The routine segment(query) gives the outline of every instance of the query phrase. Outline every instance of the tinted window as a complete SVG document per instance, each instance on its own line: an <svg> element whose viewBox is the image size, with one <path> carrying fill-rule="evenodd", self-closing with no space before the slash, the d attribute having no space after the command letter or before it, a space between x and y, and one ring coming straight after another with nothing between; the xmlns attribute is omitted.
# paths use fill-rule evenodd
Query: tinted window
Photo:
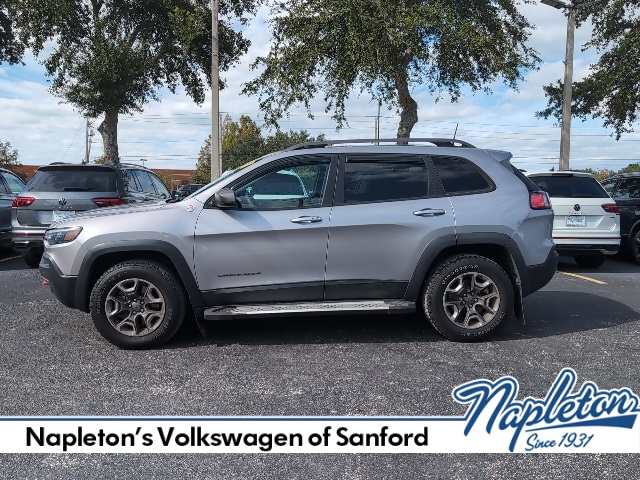
<svg viewBox="0 0 640 480"><path fill-rule="evenodd" d="M160 179L155 175L150 173L149 175L153 184L155 187L158 194L168 197L169 196L169 192L168 190Z"/></svg>
<svg viewBox="0 0 640 480"><path fill-rule="evenodd" d="M293 166L269 172L235 189L236 197L243 208L252 209L270 209L299 208L317 206L321 206L323 199L329 168L329 160L323 160L318 163Z"/></svg>
<svg viewBox="0 0 640 480"><path fill-rule="evenodd" d="M605 190L610 195L612 195L616 182L615 180L611 180L607 181L601 182L601 184Z"/></svg>
<svg viewBox="0 0 640 480"><path fill-rule="evenodd" d="M621 180L615 193L615 198L620 200L631 199L640 199L640 179L624 179Z"/></svg>
<svg viewBox="0 0 640 480"><path fill-rule="evenodd" d="M134 172L138 180L138 182L141 188L143 193L148 194L155 194L156 192L149 175L146 171L137 170L132 172Z"/></svg>
<svg viewBox="0 0 640 480"><path fill-rule="evenodd" d="M25 188L25 191L40 192L88 191L103 192L112 192L116 190L116 172L110 169L80 168L66 167L68 168L38 170L32 179Z"/></svg>
<svg viewBox="0 0 640 480"><path fill-rule="evenodd" d="M134 173L130 170L124 171L125 186L125 190L129 193L140 193L141 191L137 181Z"/></svg>
<svg viewBox="0 0 640 480"><path fill-rule="evenodd" d="M418 160L414 162L354 161L348 160L345 167L344 203L387 201L429 197L429 174L424 162Z"/></svg>
<svg viewBox="0 0 640 480"><path fill-rule="evenodd" d="M608 198L609 196L595 178L570 175L549 175L547 176L534 176L530 177L532 181L538 185L540 189L548 193L550 197L561 198Z"/></svg>
<svg viewBox="0 0 640 480"><path fill-rule="evenodd" d="M7 173L2 174L7 184L9 193L16 194L20 193L24 187L25 183L21 179L14 175Z"/></svg>
<svg viewBox="0 0 640 480"><path fill-rule="evenodd" d="M484 191L490 188L489 183L476 167L468 161L459 157L434 155L432 159L445 191L448 194L454 194L480 191Z"/></svg>

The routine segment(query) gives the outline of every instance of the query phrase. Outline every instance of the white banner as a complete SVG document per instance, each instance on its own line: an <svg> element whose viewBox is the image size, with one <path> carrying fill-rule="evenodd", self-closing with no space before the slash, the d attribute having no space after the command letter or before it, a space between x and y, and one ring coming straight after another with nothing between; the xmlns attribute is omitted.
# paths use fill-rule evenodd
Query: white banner
<svg viewBox="0 0 640 480"><path fill-rule="evenodd" d="M516 400L519 384L513 377L503 377L496 381L476 380L457 387L452 394L454 401L468 405L465 417L385 417L291 417L168 417L76 417L0 418L0 453L318 453L491 453L514 452L563 453L640 453L640 402L630 389L600 390L593 382L586 382L575 392L576 374L572 369L564 369L555 380L544 399L527 398L521 401Z"/></svg>

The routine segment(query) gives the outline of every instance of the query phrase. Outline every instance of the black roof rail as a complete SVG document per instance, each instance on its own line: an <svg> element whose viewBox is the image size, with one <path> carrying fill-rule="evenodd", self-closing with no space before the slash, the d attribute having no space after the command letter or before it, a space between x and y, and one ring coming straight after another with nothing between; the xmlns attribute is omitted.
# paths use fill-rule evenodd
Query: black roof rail
<svg viewBox="0 0 640 480"><path fill-rule="evenodd" d="M477 148L473 145L460 139L436 138L394 138L392 139L362 139L340 140L336 140L314 141L302 143L289 147L284 151L291 151L315 148L322 148L334 145L359 144L369 144L392 143L398 145L407 145L410 143L431 143L438 147L456 147Z"/></svg>

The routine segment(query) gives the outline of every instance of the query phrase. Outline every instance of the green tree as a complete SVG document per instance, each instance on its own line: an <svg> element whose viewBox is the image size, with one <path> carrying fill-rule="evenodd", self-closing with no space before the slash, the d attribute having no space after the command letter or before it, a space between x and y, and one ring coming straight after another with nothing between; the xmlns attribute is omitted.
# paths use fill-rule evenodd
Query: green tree
<svg viewBox="0 0 640 480"><path fill-rule="evenodd" d="M20 166L21 164L18 160L18 151L12 148L11 144L8 142L4 142L0 141L0 167L8 169L12 169L17 166Z"/></svg>
<svg viewBox="0 0 640 480"><path fill-rule="evenodd" d="M425 89L440 96L446 91L455 102L467 86L473 93L480 90L490 92L491 83L501 80L514 89L526 70L534 67L539 61L537 53L526 45L532 26L518 11L519 0L466 1L418 0L273 0L271 22L273 43L267 55L256 60L252 67L264 69L258 77L244 85L244 93L258 95L260 107L268 124L275 125L294 104L302 103L311 116L311 101L322 94L327 110L340 128L346 122L345 103L354 89L368 94L374 99L397 107L400 113L398 137L407 137L418 120L418 106L411 94L414 88Z"/></svg>
<svg viewBox="0 0 640 480"><path fill-rule="evenodd" d="M633 125L637 122L640 111L640 12L638 0L613 0L595 2L590 6L579 9L577 21L582 23L591 16L593 27L592 38L584 47L595 47L601 55L598 61L590 67L590 73L580 81L573 83L572 115L585 120L589 118L603 118L604 126L613 128L618 139L625 133L633 131ZM538 117L546 118L554 117L561 121L562 115L563 82L558 81L543 88L548 99L547 108L537 113Z"/></svg>
<svg viewBox="0 0 640 480"><path fill-rule="evenodd" d="M324 134L314 138L306 130L283 132L278 130L275 134L264 137L256 123L249 116L242 116L238 122L234 122L228 115L224 120L222 126L222 157L223 171L236 168L267 154L285 149L296 144L311 141L325 140ZM209 136L200 150L195 171L190 180L194 183L208 183L211 178L210 163L211 155L211 137Z"/></svg>
<svg viewBox="0 0 640 480"><path fill-rule="evenodd" d="M21 0L17 20L23 40L38 54L42 53L46 42L52 41L53 48L43 61L47 74L52 77L51 92L72 104L81 112L92 119L104 115L104 119L98 127L103 139L105 157L109 163L117 163L119 159L117 128L119 115L140 111L149 100L158 100L158 90L165 85L173 93L182 84L187 94L197 103L203 102L211 71L211 13L209 0ZM221 0L219 30L220 71L227 71L248 48L250 41L233 28L238 17L244 22L243 14L254 11L257 0Z"/></svg>
<svg viewBox="0 0 640 480"><path fill-rule="evenodd" d="M640 164L638 163L633 163L619 170L618 173L627 173L640 172Z"/></svg>
<svg viewBox="0 0 640 480"><path fill-rule="evenodd" d="M20 42L15 33L15 28L13 23L13 19L15 15L16 2L12 0L3 0L0 6L0 63L7 62L12 65L19 62L24 52L24 45Z"/></svg>

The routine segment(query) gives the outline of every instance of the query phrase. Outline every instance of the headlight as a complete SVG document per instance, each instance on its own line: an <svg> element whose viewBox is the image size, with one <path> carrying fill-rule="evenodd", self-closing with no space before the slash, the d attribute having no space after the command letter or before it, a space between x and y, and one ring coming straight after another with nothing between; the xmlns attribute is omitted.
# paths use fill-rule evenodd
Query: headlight
<svg viewBox="0 0 640 480"><path fill-rule="evenodd" d="M46 230L44 237L44 241L49 245L54 245L71 242L76 239L82 230L82 227L64 227L62 228L55 228Z"/></svg>

